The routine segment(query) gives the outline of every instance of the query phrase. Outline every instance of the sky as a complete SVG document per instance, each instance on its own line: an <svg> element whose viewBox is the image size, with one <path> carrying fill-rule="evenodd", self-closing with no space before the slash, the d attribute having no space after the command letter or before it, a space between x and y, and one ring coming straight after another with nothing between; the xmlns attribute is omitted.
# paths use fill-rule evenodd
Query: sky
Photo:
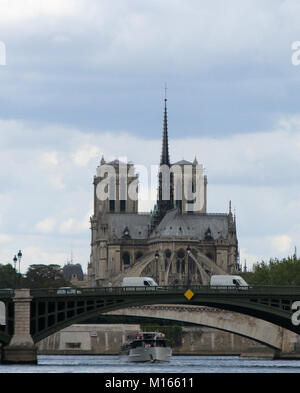
<svg viewBox="0 0 300 393"><path fill-rule="evenodd" d="M204 166L208 181L208 212L227 212L230 199L236 213L241 262L250 269L257 261L286 257L293 254L295 247L300 248L300 65L292 59L297 55L294 43L300 41L299 0L163 0L63 0L0 0L0 264L12 263L15 254L21 249L23 254L21 271L25 273L29 265L37 263L56 263L63 266L71 257L86 270L90 253L89 218L92 214L93 198L93 178L102 156L107 160L125 157L139 166L159 164L163 119L164 87L167 82L169 142L171 161L196 159ZM149 211L155 200L140 202L140 211Z"/></svg>

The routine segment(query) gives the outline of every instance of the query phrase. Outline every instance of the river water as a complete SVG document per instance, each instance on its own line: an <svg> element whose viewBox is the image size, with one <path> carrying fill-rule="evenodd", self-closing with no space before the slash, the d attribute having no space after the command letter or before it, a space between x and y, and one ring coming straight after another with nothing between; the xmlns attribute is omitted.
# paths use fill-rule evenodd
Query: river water
<svg viewBox="0 0 300 393"><path fill-rule="evenodd" d="M112 373L120 373L124 374L137 373L240 373L300 373L300 360L276 360L256 358L243 358L231 356L219 356L215 357L207 356L174 356L170 363L152 364L145 363L141 364L129 363L125 359L118 356L48 356L38 356L38 365L0 365L0 373L101 373L105 374Z"/></svg>

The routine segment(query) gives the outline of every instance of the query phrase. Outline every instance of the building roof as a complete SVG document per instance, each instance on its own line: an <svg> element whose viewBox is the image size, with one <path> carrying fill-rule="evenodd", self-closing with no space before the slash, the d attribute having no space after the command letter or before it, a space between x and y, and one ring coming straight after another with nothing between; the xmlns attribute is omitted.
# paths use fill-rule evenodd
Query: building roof
<svg viewBox="0 0 300 393"><path fill-rule="evenodd" d="M84 277L84 276L81 265L79 264L71 264L67 263L63 268L64 275L66 279L66 280L71 281L74 276L76 276L78 281L83 281Z"/></svg>
<svg viewBox="0 0 300 393"><path fill-rule="evenodd" d="M114 239L112 238L120 239L124 238L141 239L147 239L149 231L150 223L150 214L124 213L114 213L108 215L109 238ZM128 235L126 236L125 232L126 228L128 231Z"/></svg>
<svg viewBox="0 0 300 393"><path fill-rule="evenodd" d="M185 238L183 237L196 238L203 240L210 234L214 240L221 238L219 237L227 238L228 234L228 214L204 214L196 213L190 214L188 213L184 214L180 213L176 208L167 213L156 229L152 233L150 237L154 238L158 237L163 238Z"/></svg>
<svg viewBox="0 0 300 393"><path fill-rule="evenodd" d="M110 239L129 239L142 240L150 238L196 238L202 240L210 236L215 240L222 238L226 239L228 236L228 214L206 214L196 213L192 214L186 213L182 214L176 208L167 213L160 223L149 236L150 220L150 214L118 213L110 214L108 218L109 234Z"/></svg>

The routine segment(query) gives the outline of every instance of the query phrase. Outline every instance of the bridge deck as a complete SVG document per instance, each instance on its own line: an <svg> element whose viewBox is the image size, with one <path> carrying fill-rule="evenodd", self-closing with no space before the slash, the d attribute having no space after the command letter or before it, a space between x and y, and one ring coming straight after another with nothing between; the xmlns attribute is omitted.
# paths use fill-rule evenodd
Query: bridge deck
<svg viewBox="0 0 300 393"><path fill-rule="evenodd" d="M288 329L298 334L300 333L298 313L295 318L294 302L300 308L300 287L280 286L227 287L193 286L181 286L147 287L101 287L70 289L30 289L31 298L30 313L30 333L35 342L63 328L75 323L79 323L107 312L124 308L143 305L163 304L167 305L174 304L193 306L205 306L220 309L233 311L258 318ZM5 332L8 336L13 334L15 321L14 310L14 291L8 290L0 290L0 300L7 304L6 310L7 324ZM191 290L190 297L187 291Z"/></svg>
<svg viewBox="0 0 300 393"><path fill-rule="evenodd" d="M74 296L117 295L125 296L135 294L152 295L175 294L184 293L189 289L195 294L214 294L212 295L224 294L244 296L255 295L263 296L278 295L300 295L300 287L286 286L260 286L244 287L222 286L215 287L207 286L197 286L180 285L176 286L144 287L98 287L61 290L63 289L30 289L31 296L36 297L45 297ZM0 290L0 297L2 295Z"/></svg>

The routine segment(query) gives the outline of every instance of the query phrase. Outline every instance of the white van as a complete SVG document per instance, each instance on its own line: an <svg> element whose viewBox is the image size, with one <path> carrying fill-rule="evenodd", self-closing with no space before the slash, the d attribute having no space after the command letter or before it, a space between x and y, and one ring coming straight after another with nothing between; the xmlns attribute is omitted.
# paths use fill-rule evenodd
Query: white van
<svg viewBox="0 0 300 393"><path fill-rule="evenodd" d="M248 289L248 285L245 280L241 277L236 275L212 275L211 278L210 282L210 286L215 289L218 289L218 287L232 287L240 289Z"/></svg>
<svg viewBox="0 0 300 393"><path fill-rule="evenodd" d="M0 301L0 325L6 325L6 307L4 302Z"/></svg>
<svg viewBox="0 0 300 393"><path fill-rule="evenodd" d="M136 290L154 290L159 289L158 285L152 278L148 277L124 277L121 285L126 290L130 290L134 289L131 287L136 287Z"/></svg>
<svg viewBox="0 0 300 393"><path fill-rule="evenodd" d="M57 294L62 295L72 295L81 294L81 291L75 288L69 287L61 287L57 290Z"/></svg>

